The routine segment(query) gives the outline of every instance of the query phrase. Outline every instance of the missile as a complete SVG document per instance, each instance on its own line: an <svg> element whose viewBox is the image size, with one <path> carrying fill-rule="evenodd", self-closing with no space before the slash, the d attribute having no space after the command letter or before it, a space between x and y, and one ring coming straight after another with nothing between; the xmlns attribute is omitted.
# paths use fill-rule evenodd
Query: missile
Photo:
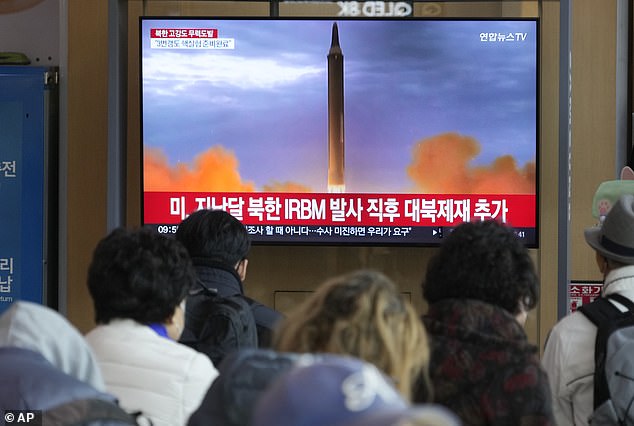
<svg viewBox="0 0 634 426"><path fill-rule="evenodd" d="M344 117L343 60L343 55L339 44L339 40L337 23L335 21L332 28L332 36L331 45L327 56L328 68L328 155L329 159L328 168L328 192L345 192L344 170L345 148Z"/></svg>

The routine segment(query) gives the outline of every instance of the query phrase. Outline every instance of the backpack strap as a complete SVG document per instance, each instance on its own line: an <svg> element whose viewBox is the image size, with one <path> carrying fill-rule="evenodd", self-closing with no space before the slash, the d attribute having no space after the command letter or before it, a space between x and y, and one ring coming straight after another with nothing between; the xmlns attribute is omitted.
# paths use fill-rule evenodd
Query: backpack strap
<svg viewBox="0 0 634 426"><path fill-rule="evenodd" d="M594 398L594 409L598 407L604 402L610 398L606 375L605 374L607 343L608 338L613 331L618 327L617 322L621 319L634 313L634 303L627 298L619 294L614 293L606 296L595 299L594 301L578 308L587 318L597 326L597 334L595 344ZM628 310L623 312L607 299L612 299L626 307Z"/></svg>
<svg viewBox="0 0 634 426"><path fill-rule="evenodd" d="M634 312L634 302L622 295L617 293L613 293L606 296L606 297L615 301L619 303L627 308L628 312Z"/></svg>
<svg viewBox="0 0 634 426"><path fill-rule="evenodd" d="M179 342L198 350L198 343L200 335L205 323L206 312L192 312L198 310L190 308L185 310L185 322L186 326L181 335ZM208 288L199 278L194 286L188 293L189 303L197 305L207 300L214 299L219 297L217 288Z"/></svg>
<svg viewBox="0 0 634 426"><path fill-rule="evenodd" d="M210 288L206 286L205 285L200 279L197 279L196 282L197 286L196 287L191 289L189 292L188 296L196 296L202 294L209 297L216 297L218 294L218 290L215 288Z"/></svg>

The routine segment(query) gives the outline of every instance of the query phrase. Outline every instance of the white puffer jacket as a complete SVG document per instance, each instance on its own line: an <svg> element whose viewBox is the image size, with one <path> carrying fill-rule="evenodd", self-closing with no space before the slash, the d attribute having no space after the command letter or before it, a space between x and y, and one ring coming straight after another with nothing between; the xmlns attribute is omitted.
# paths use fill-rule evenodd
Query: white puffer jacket
<svg viewBox="0 0 634 426"><path fill-rule="evenodd" d="M129 412L140 411L152 420L155 426L172 426L185 425L190 415L199 405L218 372L207 356L188 347L161 336L149 327L130 320L115 320L106 325L100 325L87 334L86 338L97 358L106 384L107 390L118 398L121 406Z"/></svg>
<svg viewBox="0 0 634 426"><path fill-rule="evenodd" d="M542 362L544 368L547 372L553 398L553 409L558 426L577 425L588 425L588 420L593 411L594 361L594 352L597 328L582 312L574 312L561 320L553 327L547 341ZM618 293L634 301L634 266L627 266L611 271L606 277L602 294Z"/></svg>

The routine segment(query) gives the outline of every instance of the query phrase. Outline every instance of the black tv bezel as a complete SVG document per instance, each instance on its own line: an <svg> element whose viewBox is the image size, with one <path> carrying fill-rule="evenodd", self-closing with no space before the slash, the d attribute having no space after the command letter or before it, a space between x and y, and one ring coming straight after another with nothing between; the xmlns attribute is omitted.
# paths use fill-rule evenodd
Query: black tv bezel
<svg viewBox="0 0 634 426"><path fill-rule="evenodd" d="M140 222L142 226L156 227L161 225L145 224L144 187L144 163L143 106L143 22L156 20L161 21L214 21L240 20L269 21L300 21L304 20L337 21L481 21L503 22L524 21L535 23L536 42L535 57L536 70L535 81L536 122L535 135L535 227L527 229L533 232L534 240L530 241L523 241L525 246L530 249L540 249L540 206L541 162L540 158L541 146L541 60L541 26L539 17L437 17L433 16L385 17L352 17L276 16L176 16L139 16L139 35L138 39L139 57L139 83L140 175ZM421 247L434 248L442 245L442 236L434 241L408 242L392 241L381 242L375 241L345 241L337 242L332 240L322 241L293 241L286 239L284 241L260 240L252 238L252 244L258 246L313 246L336 247L342 246L349 247ZM444 234L451 231L454 227L425 227L439 229ZM175 233L175 228L171 224L169 234ZM525 228L512 228L516 230L522 230Z"/></svg>

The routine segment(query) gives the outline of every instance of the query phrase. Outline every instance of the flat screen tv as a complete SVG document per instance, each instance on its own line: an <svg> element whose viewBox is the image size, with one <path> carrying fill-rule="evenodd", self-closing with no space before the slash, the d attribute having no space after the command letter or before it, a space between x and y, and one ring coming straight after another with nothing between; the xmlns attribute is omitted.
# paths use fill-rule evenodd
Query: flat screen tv
<svg viewBox="0 0 634 426"><path fill-rule="evenodd" d="M537 247L538 53L538 19L435 19L175 18L144 18L140 20L143 224L168 234L174 233L181 219L201 208L224 209L244 222L255 243L288 244L412 245L435 246L460 222L495 219L509 224L528 247Z"/></svg>

